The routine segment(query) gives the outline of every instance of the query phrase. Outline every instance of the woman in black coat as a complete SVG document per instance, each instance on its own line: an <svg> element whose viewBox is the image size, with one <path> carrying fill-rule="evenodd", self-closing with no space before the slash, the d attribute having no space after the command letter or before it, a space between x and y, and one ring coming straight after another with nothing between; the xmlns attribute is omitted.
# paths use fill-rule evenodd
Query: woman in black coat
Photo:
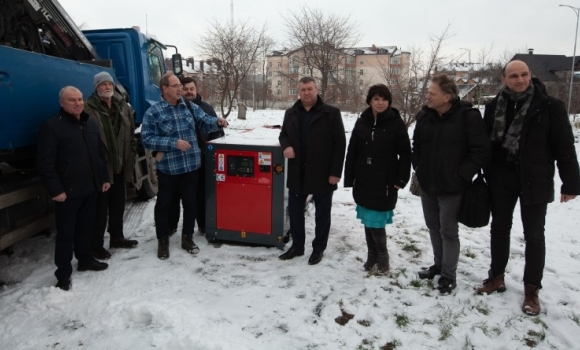
<svg viewBox="0 0 580 350"><path fill-rule="evenodd" d="M389 270L389 261L386 243L386 225L392 223L393 211L396 204L398 190L404 188L409 179L411 164L411 153L410 142L406 127L398 111L390 106L392 102L392 96L387 86L380 84L370 87L366 100L369 106L361 115L355 124L349 144L346 159L344 183L345 187L353 187L353 195L356 205L357 216L365 227L365 234L368 250L368 258L363 268L368 271L378 264L377 268L379 272L385 272Z"/></svg>

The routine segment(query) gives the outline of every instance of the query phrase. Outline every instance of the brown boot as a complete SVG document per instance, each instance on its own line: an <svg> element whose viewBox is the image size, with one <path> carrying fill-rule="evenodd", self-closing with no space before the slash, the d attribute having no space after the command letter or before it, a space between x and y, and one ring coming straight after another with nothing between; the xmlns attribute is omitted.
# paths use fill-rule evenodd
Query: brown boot
<svg viewBox="0 0 580 350"><path fill-rule="evenodd" d="M539 314L541 310L538 294L540 289L534 285L529 284L525 286L525 297L522 309L523 312L529 315L535 316Z"/></svg>
<svg viewBox="0 0 580 350"><path fill-rule="evenodd" d="M496 291L499 293L506 291L504 280L504 274L493 276L493 275L490 269L488 273L489 278L484 280L482 285L476 289L477 294L490 294Z"/></svg>

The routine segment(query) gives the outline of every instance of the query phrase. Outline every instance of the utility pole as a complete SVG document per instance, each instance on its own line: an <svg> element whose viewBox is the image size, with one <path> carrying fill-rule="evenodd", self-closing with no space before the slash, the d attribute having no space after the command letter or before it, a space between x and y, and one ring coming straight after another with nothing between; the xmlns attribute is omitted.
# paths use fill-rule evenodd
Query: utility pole
<svg viewBox="0 0 580 350"><path fill-rule="evenodd" d="M570 113L572 94L573 88L574 72L576 57L576 48L578 32L578 24L580 17L580 7L576 8L568 5L558 5L561 7L568 7L572 9L575 13L577 17L574 44L574 49L572 61L572 66L570 74L571 75L570 80L569 96L568 103L568 115L570 115Z"/></svg>

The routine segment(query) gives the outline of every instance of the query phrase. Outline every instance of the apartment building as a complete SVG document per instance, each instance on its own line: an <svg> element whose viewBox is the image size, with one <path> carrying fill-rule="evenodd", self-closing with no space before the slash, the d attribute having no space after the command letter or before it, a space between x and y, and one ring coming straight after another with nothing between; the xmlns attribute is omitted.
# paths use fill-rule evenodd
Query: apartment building
<svg viewBox="0 0 580 350"><path fill-rule="evenodd" d="M327 73L329 77L325 92L326 100L330 103L358 109L364 101L369 86L379 83L394 86L394 81L408 74L410 58L410 53L402 50L395 46L377 46L373 45L369 47L361 47L337 49L330 53L327 58L331 67ZM277 108L286 108L298 99L298 80L304 76L311 76L321 79L321 72L313 67L317 64L309 64L309 58L304 56L304 50L297 49L293 50L284 49L272 51L266 58L267 78L271 106ZM319 83L319 88L323 88Z"/></svg>

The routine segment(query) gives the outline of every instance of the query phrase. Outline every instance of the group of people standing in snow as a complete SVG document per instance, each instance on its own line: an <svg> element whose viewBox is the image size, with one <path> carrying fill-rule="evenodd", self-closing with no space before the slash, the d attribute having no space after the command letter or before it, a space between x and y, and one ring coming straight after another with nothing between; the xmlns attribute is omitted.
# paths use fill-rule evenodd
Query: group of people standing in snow
<svg viewBox="0 0 580 350"><path fill-rule="evenodd" d="M135 248L139 241L125 238L123 231L123 219L127 194L126 185L131 184L137 144L135 137L134 111L115 89L115 82L109 73L103 71L94 76L94 93L84 102L81 90L72 86L63 87L59 93L60 113L42 124L39 132L37 166L39 173L55 205L56 236L55 255L57 287L68 291L71 286L73 252L77 259L79 271L101 271L108 268L108 264L100 261L110 259L111 253L103 247L105 230L110 233L109 248ZM225 119L217 117L215 111L196 94L195 81L187 77L181 82L174 74L166 74L159 80L163 98L145 113L142 134L143 145L157 152L157 171L159 190L155 211L156 230L159 241L158 257L163 260L169 256L168 237L175 232L179 218L181 200L184 208L182 248L193 254L199 251L192 238L196 216L199 168L202 162L198 139L220 131L220 127L227 126ZM200 232L204 230L203 215L197 215ZM203 197L203 189L198 192Z"/></svg>
<svg viewBox="0 0 580 350"><path fill-rule="evenodd" d="M425 222L428 228L433 250L434 264L417 272L420 279L434 279L438 274L437 288L441 294L450 294L455 287L460 248L458 217L463 195L476 174L483 170L488 183L491 202L491 265L488 276L476 290L479 295L506 291L504 277L510 251L510 234L515 206L519 198L525 242L524 300L521 311L536 316L541 310L538 294L541 288L545 258L545 220L548 204L554 200L554 174L556 165L562 182L560 201L567 202L580 194L580 173L571 125L562 101L549 96L543 83L533 77L529 67L523 61L513 60L504 67L502 75L504 86L494 99L486 105L484 116L470 104L460 100L456 83L445 74L435 75L431 80L426 98L427 102L417 115L411 146L406 126L398 111L392 107L392 94L387 86L380 84L369 87L366 101L369 106L356 121L345 156L346 143L340 110L322 102L314 79L307 77L300 79L298 92L300 99L286 112L279 140L288 163L289 210L292 246L278 258L286 260L305 255L304 202L311 193L315 206L315 236L308 264L315 265L322 260L330 229L332 193L337 188L344 165L344 187L351 187L356 206L356 214L364 226L368 255L363 267L366 272L374 268L382 274L390 269L385 226L392 223L398 192L409 182L411 165L416 172Z"/></svg>
<svg viewBox="0 0 580 350"><path fill-rule="evenodd" d="M322 261L330 233L332 198L344 171L344 187L352 187L357 216L363 224L368 253L363 269L386 273L390 268L385 226L392 223L399 190L408 183L412 166L416 172L425 222L428 228L433 250L434 264L417 272L420 279L431 279L440 274L437 287L442 294L449 294L456 286L456 274L460 249L458 215L462 197L475 174L483 170L489 185L491 200L491 266L486 280L475 290L480 294L506 291L504 276L510 252L510 234L514 209L519 198L526 243L523 311L536 316L541 310L538 297L545 263L545 243L544 232L547 204L554 200L554 173L556 164L562 181L560 202L567 202L580 194L580 174L571 126L562 102L548 95L545 86L534 77L526 64L516 60L505 65L502 77L505 86L486 107L483 119L479 110L460 100L455 82L444 74L435 75L431 80L426 98L427 102L417 115L411 146L405 123L393 105L391 90L383 84L371 86L365 99L369 106L356 121L347 150L345 132L340 110L321 101L315 78L303 77L298 84L299 99L285 114L279 138L287 164L288 207L293 245L278 258L288 260L305 254L305 229L304 204L311 194L315 207L315 236L308 265L316 265ZM60 114L41 126L38 147L38 170L56 206L57 238L55 252L57 287L69 290L73 251L79 262L77 270L104 270L111 255L103 246L105 227L111 235L110 248L133 248L139 243L123 236L123 218L126 182L130 182L136 149L132 108L114 91L114 81L108 73L102 72L94 76L95 93L84 102L80 90L69 86L60 91ZM159 188L154 211L159 259L169 259L169 238L177 229L181 202L184 208L181 248L194 255L200 251L193 239L196 217L201 234L205 231L204 184L200 182L204 139L229 124L196 94L195 80L167 74L158 82L163 98L145 113L141 132L143 145L156 153Z"/></svg>

